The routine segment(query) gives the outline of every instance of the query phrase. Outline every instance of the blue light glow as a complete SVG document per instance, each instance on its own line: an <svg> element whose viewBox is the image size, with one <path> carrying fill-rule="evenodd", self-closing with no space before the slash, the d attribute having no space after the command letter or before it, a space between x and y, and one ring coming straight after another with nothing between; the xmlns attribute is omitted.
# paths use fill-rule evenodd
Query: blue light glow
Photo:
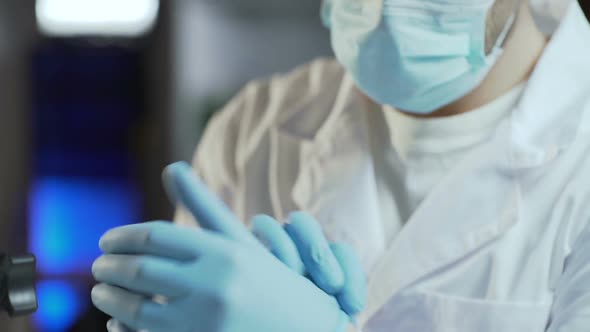
<svg viewBox="0 0 590 332"><path fill-rule="evenodd" d="M77 288L70 284L62 281L44 281L37 284L37 288L39 308L33 317L36 325L44 331L50 332L65 331L75 322L78 317L86 308L86 301L84 301L82 296Z"/></svg>
<svg viewBox="0 0 590 332"><path fill-rule="evenodd" d="M45 177L37 180L32 187L30 202L30 250L37 256L38 270L45 275L62 275L72 273L89 274L92 261L100 255L98 240L103 233L111 228L140 221L140 213L138 193L129 183L109 180L61 177Z"/></svg>

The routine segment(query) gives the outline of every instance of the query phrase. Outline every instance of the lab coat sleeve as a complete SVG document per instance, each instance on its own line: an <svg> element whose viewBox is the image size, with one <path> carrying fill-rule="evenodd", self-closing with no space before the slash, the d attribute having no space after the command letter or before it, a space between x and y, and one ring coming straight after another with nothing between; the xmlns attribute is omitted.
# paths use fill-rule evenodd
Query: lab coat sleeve
<svg viewBox="0 0 590 332"><path fill-rule="evenodd" d="M548 327L547 332L575 332L590 331L590 223L586 228L579 236L574 243L571 253L566 260L563 273L557 283L550 321Z"/></svg>

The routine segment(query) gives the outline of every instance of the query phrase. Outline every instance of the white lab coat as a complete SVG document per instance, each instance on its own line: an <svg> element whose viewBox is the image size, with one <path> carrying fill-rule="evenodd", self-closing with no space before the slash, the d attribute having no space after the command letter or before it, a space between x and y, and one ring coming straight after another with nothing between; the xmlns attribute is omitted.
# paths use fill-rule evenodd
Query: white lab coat
<svg viewBox="0 0 590 332"><path fill-rule="evenodd" d="M208 185L245 221L255 214L266 213L283 219L292 210L307 210L317 217L330 239L349 243L356 248L369 275L369 306L361 318L365 332L472 332L526 332L590 332L590 27L577 3L572 4L530 79L521 101L488 142L469 155L452 170L419 206L392 243L385 243L382 235L369 142L371 127L367 126L366 111L380 111L365 101L341 66L331 59L318 60L290 74L251 83L212 121L196 154L194 165ZM177 222L194 223L183 214Z"/></svg>

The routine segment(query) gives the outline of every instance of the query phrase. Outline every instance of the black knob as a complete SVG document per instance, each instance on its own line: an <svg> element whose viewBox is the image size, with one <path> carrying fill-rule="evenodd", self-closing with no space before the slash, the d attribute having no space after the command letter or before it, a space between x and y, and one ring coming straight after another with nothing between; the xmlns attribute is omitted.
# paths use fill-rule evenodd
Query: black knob
<svg viewBox="0 0 590 332"><path fill-rule="evenodd" d="M11 316L18 316L31 314L37 310L37 299L35 287L36 271L36 258L32 255L25 255L16 257L12 257L7 255L0 255L0 308L6 311Z"/></svg>

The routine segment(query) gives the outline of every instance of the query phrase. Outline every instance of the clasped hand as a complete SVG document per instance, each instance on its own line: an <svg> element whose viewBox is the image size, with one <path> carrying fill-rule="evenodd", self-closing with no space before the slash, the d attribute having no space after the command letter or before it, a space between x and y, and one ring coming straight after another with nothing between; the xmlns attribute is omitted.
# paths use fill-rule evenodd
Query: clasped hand
<svg viewBox="0 0 590 332"><path fill-rule="evenodd" d="M344 332L352 318L364 308L366 295L366 281L358 260L348 245L328 244L318 224L311 216L299 212L291 215L285 228L268 216L254 217L252 233L196 178L188 165L181 163L167 167L164 178L169 192L176 202L185 206L199 222L202 229L186 228L164 222L154 222L121 227L107 232L99 242L104 254L93 264L93 274L100 283L93 289L92 299L96 307L114 317L109 323L109 331L133 330L195 332L301 332Z"/></svg>

